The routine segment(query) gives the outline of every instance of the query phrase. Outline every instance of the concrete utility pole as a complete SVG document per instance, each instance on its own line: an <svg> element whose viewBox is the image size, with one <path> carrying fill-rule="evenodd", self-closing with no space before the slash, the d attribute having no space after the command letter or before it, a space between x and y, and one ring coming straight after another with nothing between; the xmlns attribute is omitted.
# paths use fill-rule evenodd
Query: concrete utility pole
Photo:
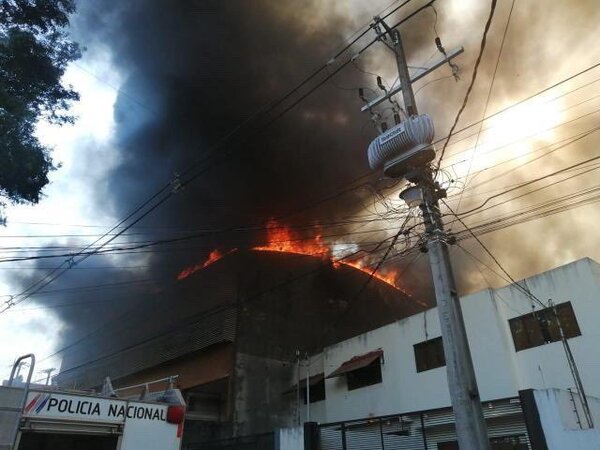
<svg viewBox="0 0 600 450"><path fill-rule="evenodd" d="M41 371L42 373L46 373L46 385L50 385L50 379L52 372L53 372L57 369L53 368L49 368Z"/></svg>
<svg viewBox="0 0 600 450"><path fill-rule="evenodd" d="M297 410L296 412L298 425L301 425L302 421L301 420L301 405L300 400L301 394L300 396L301 388L301 379L300 375L301 375L300 369L301 363L300 351L298 348L296 351L297 365L296 369L297 375L296 398L296 402Z"/></svg>
<svg viewBox="0 0 600 450"><path fill-rule="evenodd" d="M306 355L306 422L310 422L310 357L307 352Z"/></svg>
<svg viewBox="0 0 600 450"><path fill-rule="evenodd" d="M560 337L569 367L575 383L576 388L578 392L584 413L587 422L588 428L594 428L593 418L581 378L578 369L577 365L570 347L570 345L565 335L562 323L555 304L550 298L548 301L548 307L552 309L552 312L560 333Z"/></svg>
<svg viewBox="0 0 600 450"><path fill-rule="evenodd" d="M419 116L411 83L463 52L461 48L456 50L411 80L399 31L391 29L377 16L372 27L378 32L380 40L395 53L399 78L407 119L377 138L368 149L371 166L383 165L386 175L397 178L405 177L415 185L403 192L411 191L410 195L418 200L412 204L420 206L424 220L427 244L441 327L450 396L455 416L455 424L460 450L489 450L490 446L463 318L450 261L447 242L449 238L444 231L438 200L445 197L445 192L434 179L430 162L436 156L430 146L418 142L417 134L425 135L428 123L430 127L430 145L433 137L433 126L429 116ZM373 107L398 92L397 87L362 108L371 112ZM417 140L417 144L410 143L411 139Z"/></svg>

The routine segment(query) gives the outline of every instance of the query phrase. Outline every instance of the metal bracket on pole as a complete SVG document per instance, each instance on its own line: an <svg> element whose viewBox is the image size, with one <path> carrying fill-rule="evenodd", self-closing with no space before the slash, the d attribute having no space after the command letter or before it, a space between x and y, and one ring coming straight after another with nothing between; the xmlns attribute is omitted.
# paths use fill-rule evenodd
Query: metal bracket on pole
<svg viewBox="0 0 600 450"><path fill-rule="evenodd" d="M371 119L376 127L380 133L384 132L387 128L387 124L381 120L382 118L380 113L376 111L369 107L369 111L371 115ZM358 91L359 97L363 102L368 103L368 101L364 94L364 89L359 87Z"/></svg>
<svg viewBox="0 0 600 450"><path fill-rule="evenodd" d="M433 63L433 65L411 78L409 82L413 83L424 77L435 70L453 59L464 52L464 48L462 46L449 52L447 57L442 58ZM371 101L361 108L361 112L364 112L382 103L390 97L395 95L402 91L402 86L400 85L389 90L387 94Z"/></svg>
<svg viewBox="0 0 600 450"><path fill-rule="evenodd" d="M455 419L456 434L461 450L490 450L490 444L478 389L465 326L449 255L448 242L450 238L445 232L438 201L445 196L445 191L435 181L429 164L430 160L415 161L413 165L405 171L398 172L397 177L401 176L410 181L421 195L416 197L415 202L419 203L425 227L425 236L420 244L422 251L428 251L435 291L446 363L449 392ZM464 51L462 47L454 50L429 67L411 78L409 72L400 34L397 29L392 29L379 18L375 18L375 23L370 26L378 33L378 39L394 50L398 72L399 86L391 89L382 96L366 104L360 111L368 111L399 92L402 92L404 108L411 122L418 120L419 116L412 87L413 83L449 61ZM404 192L408 204L412 198L408 188ZM387 158L387 163L395 163L393 154ZM381 149L369 146L369 158L373 153L372 148ZM399 145L395 151L405 151ZM394 172L388 172L389 176L395 177ZM385 34L381 28L385 28Z"/></svg>

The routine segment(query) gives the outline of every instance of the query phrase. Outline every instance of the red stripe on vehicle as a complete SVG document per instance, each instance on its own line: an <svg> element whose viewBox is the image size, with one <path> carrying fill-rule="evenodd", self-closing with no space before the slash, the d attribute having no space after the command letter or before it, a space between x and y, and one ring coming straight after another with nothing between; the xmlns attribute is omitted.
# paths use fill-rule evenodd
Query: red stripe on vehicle
<svg viewBox="0 0 600 450"><path fill-rule="evenodd" d="M26 413L30 411L30 410L35 404L39 398L41 394L37 394L26 407L25 410Z"/></svg>

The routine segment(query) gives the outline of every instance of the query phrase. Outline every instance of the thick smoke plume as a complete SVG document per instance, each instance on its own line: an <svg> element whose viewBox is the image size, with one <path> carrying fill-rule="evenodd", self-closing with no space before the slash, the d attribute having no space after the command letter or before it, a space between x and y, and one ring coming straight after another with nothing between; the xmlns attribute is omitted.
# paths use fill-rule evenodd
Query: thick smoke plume
<svg viewBox="0 0 600 450"><path fill-rule="evenodd" d="M117 122L115 148L120 154L120 162L100 187L92 201L115 217L122 217L184 169L213 154L211 147L260 108L283 94L331 56L342 39L368 20L379 8L357 2L189 1L143 0L123 2L105 1L81 2L74 26L79 39L92 50L101 45L111 49L114 64L125 78L114 109ZM366 86L376 89L373 76L356 69L379 73L391 84L395 76L393 58L382 45L358 60L262 133L258 132L270 117L246 128L247 139L235 139L217 151L215 162L201 176L143 221L135 230L146 233L138 239L160 239L170 230L223 229L240 226L259 226L272 217L284 217L293 225L325 223L359 214L374 201L369 190L359 189L313 209L305 207L342 190L367 171L366 148L375 134L367 116L361 115L356 88ZM149 310L165 300L179 270L206 258L211 250L255 246L263 236L258 231L239 234L223 233L133 256L129 260L149 266L145 271L86 271L55 283L58 288L146 279L151 281L119 290L122 301L92 304L84 308L67 308L60 316L70 325L65 344L87 333L109 317L117 317L136 303ZM556 13L535 11L523 3L513 20L488 112L493 112L573 72L561 64L558 75L540 70L540 66L556 67L551 44L534 43L528 35L550 22L556 34L564 33L566 25L556 22ZM465 7L456 2L439 6L436 28L448 49L464 44L466 53L457 61L463 70L461 83L455 85L446 66L431 78L446 77L426 87L416 95L421 111L433 114L440 138L448 130L463 96L478 49L488 6L479 1ZM540 225L487 238L517 277L564 262L565 256L543 260L549 255L538 239L521 238ZM462 120L464 124L480 120L510 2L500 2L470 107ZM433 43L435 14L428 9L402 30L410 60L424 64L437 54ZM425 257L420 257L406 274L407 283L420 297L432 298ZM484 285L471 261L457 250L455 267L462 288L471 290ZM555 242L572 236L567 227L556 224L550 239L553 248L560 248ZM366 235L350 235L339 240L356 246ZM513 246L528 249L516 258L505 248ZM113 294L100 291L90 293L89 300L106 298ZM123 259L115 260L97 258L93 264L122 264ZM532 52L540 57L539 65L524 64ZM528 173L515 173L513 183L528 178ZM478 199L464 201L463 210L477 204ZM560 168L563 160L555 159L547 163ZM449 148L449 155L467 147ZM131 322L121 320L123 333ZM362 182L377 180L377 175Z"/></svg>

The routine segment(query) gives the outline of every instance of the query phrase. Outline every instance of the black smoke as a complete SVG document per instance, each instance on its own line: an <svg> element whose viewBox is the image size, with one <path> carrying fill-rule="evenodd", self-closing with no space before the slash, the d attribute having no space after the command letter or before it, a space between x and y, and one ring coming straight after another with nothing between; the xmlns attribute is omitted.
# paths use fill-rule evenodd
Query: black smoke
<svg viewBox="0 0 600 450"><path fill-rule="evenodd" d="M114 110L117 125L115 143L120 160L89 201L120 219L180 173L185 181L188 167L197 167L202 174L130 231L144 234L126 239L131 242L181 236L185 230L262 226L271 217L287 216L290 224L322 223L355 213L368 193L362 189L313 209L305 207L347 187L347 183L368 172L366 149L372 134L367 118L359 113L360 102L354 88L364 85L364 74L352 69L324 86L272 125L266 126L289 102L262 117L252 115L288 91L329 58L346 33L349 19L341 15L329 17L327 28L310 28L310 6L289 2L284 6L265 1L239 2L204 1L174 2L145 0L124 2L100 1L80 3L78 15L73 20L73 33L91 53L100 46L109 47L115 67L125 77ZM51 285L56 289L144 280L151 282L119 288L84 291L86 306L56 309L69 327L64 334L64 345L88 334L109 320L110 332L135 326L148 310L164 307L170 289L180 297L187 295L176 285L175 277L183 267L203 260L211 249L245 248L261 241L262 233L221 233L183 243L157 247L143 254L146 270L82 270L70 272ZM130 265L133 259L112 260L107 257L93 257L81 266ZM240 133L216 150L212 148L241 123ZM364 235L348 236L349 241L364 239ZM86 153L82 150L80 163L85 165ZM45 304L62 302L42 299ZM73 302L72 295L62 301ZM315 81L324 78L325 71Z"/></svg>
<svg viewBox="0 0 600 450"><path fill-rule="evenodd" d="M111 333L118 327L124 333L151 310L164 308L170 294L183 298L191 294L176 284L175 277L182 268L205 259L211 249L246 248L262 241L262 232L233 233L225 231L233 227L259 227L272 217L284 217L283 221L295 225L326 223L358 213L373 200L370 190L358 189L315 207L306 207L348 188L354 180L369 172L365 151L375 132L367 116L361 113L357 87L374 86L374 77L354 69L352 65L275 122L270 122L305 91L306 87L266 116L253 115L289 91L329 58L355 24L351 14L332 14L326 22L327 26L313 27L317 2L135 0L124 2L100 0L80 3L78 15L73 20L74 35L92 52L103 45L110 49L115 67L126 78L120 89L114 112L117 124L115 146L121 160L100 185L90 202L115 217L122 217L179 174L201 173L198 177L130 231L145 234L127 238L128 242L178 236L186 230L220 229L224 231L186 242L156 247L151 252L130 256L144 259L145 270L78 271L58 280L52 287L65 288L143 280L151 281L121 289L88 291L89 306L59 310L60 316L69 326L63 337L66 345L111 320ZM428 55L436 49L433 45L433 14L429 11L417 16L406 30L405 46L410 57ZM418 258L405 284L416 290L415 295L431 300L426 258ZM431 98L423 100L423 110L432 113L449 103L457 104L463 90L440 90ZM92 257L89 266L119 265L108 257ZM242 123L241 131L215 150L214 146ZM382 65L369 56L359 61L364 69ZM341 238L346 242L374 241L361 234ZM466 68L478 48L472 46L462 60ZM445 129L453 114L442 115L439 129ZM388 59L393 69L391 56L380 43L379 55ZM377 173L361 181L377 183ZM86 164L86 153L81 153L82 164ZM312 83L324 78L325 70Z"/></svg>

